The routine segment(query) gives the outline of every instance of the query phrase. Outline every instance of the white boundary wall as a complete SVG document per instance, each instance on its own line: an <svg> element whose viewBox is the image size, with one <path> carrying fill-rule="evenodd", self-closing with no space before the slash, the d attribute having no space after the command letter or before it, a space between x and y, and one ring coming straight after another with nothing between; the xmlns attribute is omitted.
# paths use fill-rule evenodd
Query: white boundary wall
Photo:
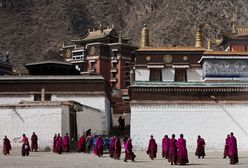
<svg viewBox="0 0 248 168"><path fill-rule="evenodd" d="M146 149L150 134L153 134L161 150L161 141L164 135L168 134L170 138L172 133L176 134L176 138L178 138L179 134L183 133L187 141L187 146L189 151L194 151L196 147L196 140L198 135L200 135L206 140L206 150L223 150L226 136L228 133L233 132L237 139L239 150L248 150L248 105L230 104L221 104L209 105L205 104L197 105L191 104L193 105L141 105L133 104L131 107L131 137L133 140L134 148L139 149Z"/></svg>

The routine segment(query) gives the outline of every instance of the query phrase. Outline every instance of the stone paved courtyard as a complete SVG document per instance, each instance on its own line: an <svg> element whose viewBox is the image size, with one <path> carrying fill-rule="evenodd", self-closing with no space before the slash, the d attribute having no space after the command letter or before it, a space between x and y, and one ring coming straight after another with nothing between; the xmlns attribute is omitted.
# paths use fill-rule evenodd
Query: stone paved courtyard
<svg viewBox="0 0 248 168"><path fill-rule="evenodd" d="M137 157L135 162L130 162L126 163L122 161L124 156L122 153L121 160L116 160L110 159L106 153L101 159L97 157L92 154L70 153L60 155L49 152L43 152L31 153L29 157L24 157L20 156L19 151L15 150L8 156L4 156L0 153L0 168L153 168L176 167L182 167L180 166L172 166L165 160L161 158L160 151L158 154L158 158L152 161L148 157L144 151L134 151ZM185 167L192 168L202 168L200 167L209 168L216 168L237 167L248 168L248 152L239 152L240 162L238 165L229 165L229 159L222 159L222 152L207 152L207 157L204 159L197 159L194 155L191 151L189 154L190 164Z"/></svg>

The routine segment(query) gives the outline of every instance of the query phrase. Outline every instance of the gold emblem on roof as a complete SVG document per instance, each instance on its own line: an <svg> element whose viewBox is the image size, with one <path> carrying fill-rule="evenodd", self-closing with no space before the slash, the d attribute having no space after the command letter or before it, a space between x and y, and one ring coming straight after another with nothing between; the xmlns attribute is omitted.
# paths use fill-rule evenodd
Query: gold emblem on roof
<svg viewBox="0 0 248 168"><path fill-rule="evenodd" d="M164 62L167 63L171 63L173 59L171 55L165 55L164 58Z"/></svg>

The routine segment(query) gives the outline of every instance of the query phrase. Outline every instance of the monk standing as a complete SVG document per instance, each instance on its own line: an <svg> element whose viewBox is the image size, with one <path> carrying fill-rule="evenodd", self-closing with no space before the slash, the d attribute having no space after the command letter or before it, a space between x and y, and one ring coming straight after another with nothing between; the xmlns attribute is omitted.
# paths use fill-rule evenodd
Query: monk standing
<svg viewBox="0 0 248 168"><path fill-rule="evenodd" d="M98 156L99 157L103 156L103 151L104 141L101 135L96 139L96 142L94 150L94 154Z"/></svg>
<svg viewBox="0 0 248 168"><path fill-rule="evenodd" d="M109 150L110 158L113 158L115 148L116 138L117 137L113 136L110 141L109 146Z"/></svg>
<svg viewBox="0 0 248 168"><path fill-rule="evenodd" d="M154 140L153 135L151 135L150 138L148 148L146 153L150 155L149 156L151 159L152 161L155 157L156 159L157 149L157 145L155 139Z"/></svg>
<svg viewBox="0 0 248 168"><path fill-rule="evenodd" d="M70 139L68 133L66 133L66 135L64 137L63 141L63 145L64 149L63 147L64 151L65 152L69 152L70 150L70 145L69 147Z"/></svg>
<svg viewBox="0 0 248 168"><path fill-rule="evenodd" d="M23 143L22 148L22 156L29 156L30 147L28 138L27 138L25 134L23 134L23 137L21 141Z"/></svg>
<svg viewBox="0 0 248 168"><path fill-rule="evenodd" d="M231 131L230 136L230 138L228 144L228 152L230 159L230 164L235 164L239 162L238 157L237 141L235 137Z"/></svg>
<svg viewBox="0 0 248 168"><path fill-rule="evenodd" d="M125 149L125 157L124 162L127 162L127 160L130 160L134 162L136 160L134 160L136 156L133 152L132 149L133 149L132 140L129 138L124 145Z"/></svg>
<svg viewBox="0 0 248 168"><path fill-rule="evenodd" d="M175 164L176 166L177 162L177 140L175 139L175 135L173 134L172 133L172 137L169 141L169 153L168 162L172 163L171 164L171 165Z"/></svg>
<svg viewBox="0 0 248 168"><path fill-rule="evenodd" d="M59 133L56 139L56 150L58 154L61 154L63 150L63 140L61 136L60 135Z"/></svg>
<svg viewBox="0 0 248 168"><path fill-rule="evenodd" d="M195 153L196 157L197 155L199 159L200 157L204 158L205 154L205 144L206 146L205 141L202 137L201 139L201 137L199 134L197 141L197 148Z"/></svg>
<svg viewBox="0 0 248 168"><path fill-rule="evenodd" d="M118 159L119 161L121 154L121 142L119 136L116 136L115 144L114 149L114 153L113 157L114 159Z"/></svg>
<svg viewBox="0 0 248 168"><path fill-rule="evenodd" d="M224 150L223 159L225 159L228 155L229 157L228 150L228 144L230 139L230 135L228 134L226 139L225 142Z"/></svg>
<svg viewBox="0 0 248 168"><path fill-rule="evenodd" d="M169 140L168 135L165 135L163 139L162 140L162 157L166 159L168 159L169 155L169 142L170 138Z"/></svg>
<svg viewBox="0 0 248 168"><path fill-rule="evenodd" d="M38 138L36 134L35 133L34 131L33 134L31 137L31 151L35 150L33 151L37 152L38 146Z"/></svg>
<svg viewBox="0 0 248 168"><path fill-rule="evenodd" d="M184 165L189 162L188 159L188 155L186 145L186 140L183 138L183 134L180 134L180 137L177 142L178 152L178 161L177 159L178 164L183 165Z"/></svg>
<svg viewBox="0 0 248 168"><path fill-rule="evenodd" d="M9 155L9 151L11 150L11 146L10 141L7 137L6 134L3 140L3 154L5 155Z"/></svg>
<svg viewBox="0 0 248 168"><path fill-rule="evenodd" d="M53 152L56 153L57 153L56 142L57 138L57 134L55 134L53 138Z"/></svg>
<svg viewBox="0 0 248 168"><path fill-rule="evenodd" d="M77 148L78 152L82 152L85 153L86 151L85 141L86 139L84 135L82 135L79 140L78 143L78 144Z"/></svg>

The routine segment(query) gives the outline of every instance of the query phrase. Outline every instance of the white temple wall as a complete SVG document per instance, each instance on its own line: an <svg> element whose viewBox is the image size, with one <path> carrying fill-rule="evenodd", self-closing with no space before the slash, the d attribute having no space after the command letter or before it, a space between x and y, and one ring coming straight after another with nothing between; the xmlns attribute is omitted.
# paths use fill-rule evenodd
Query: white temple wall
<svg viewBox="0 0 248 168"><path fill-rule="evenodd" d="M237 139L239 150L248 150L248 124L247 120L248 116L248 105L228 104L224 104L208 105L204 104L200 105L151 105L144 105L140 106L136 104L131 106L131 137L133 140L134 149L146 149L149 138L152 133L157 142L161 151L161 141L164 135L168 134L170 138L172 133L176 134L177 139L182 132L187 140L187 146L189 151L195 151L197 135L200 135L206 140L206 150L223 150L226 136L228 133L233 132Z"/></svg>
<svg viewBox="0 0 248 168"><path fill-rule="evenodd" d="M26 95L0 95L0 105L4 104L6 105L17 104L22 101L33 101L34 97L33 95L28 94Z"/></svg>
<svg viewBox="0 0 248 168"><path fill-rule="evenodd" d="M190 82L199 82L203 80L203 73L202 69L198 69L192 68L191 69L187 69L187 81Z"/></svg>
<svg viewBox="0 0 248 168"><path fill-rule="evenodd" d="M0 125L0 137L3 138L6 134L10 140L13 147L18 147L22 144L18 142L22 139L22 135L24 132L29 139L34 131L38 136L38 142L39 148L44 148L48 146L51 147L53 141L53 137L55 133L62 133L65 128L67 127L68 123L63 123L62 118L64 112L61 106L48 106L20 107L11 107L0 107L0 116L1 120ZM0 143L0 146L2 146L2 143Z"/></svg>
<svg viewBox="0 0 248 168"><path fill-rule="evenodd" d="M150 75L150 69L135 69L135 81L149 81Z"/></svg>

